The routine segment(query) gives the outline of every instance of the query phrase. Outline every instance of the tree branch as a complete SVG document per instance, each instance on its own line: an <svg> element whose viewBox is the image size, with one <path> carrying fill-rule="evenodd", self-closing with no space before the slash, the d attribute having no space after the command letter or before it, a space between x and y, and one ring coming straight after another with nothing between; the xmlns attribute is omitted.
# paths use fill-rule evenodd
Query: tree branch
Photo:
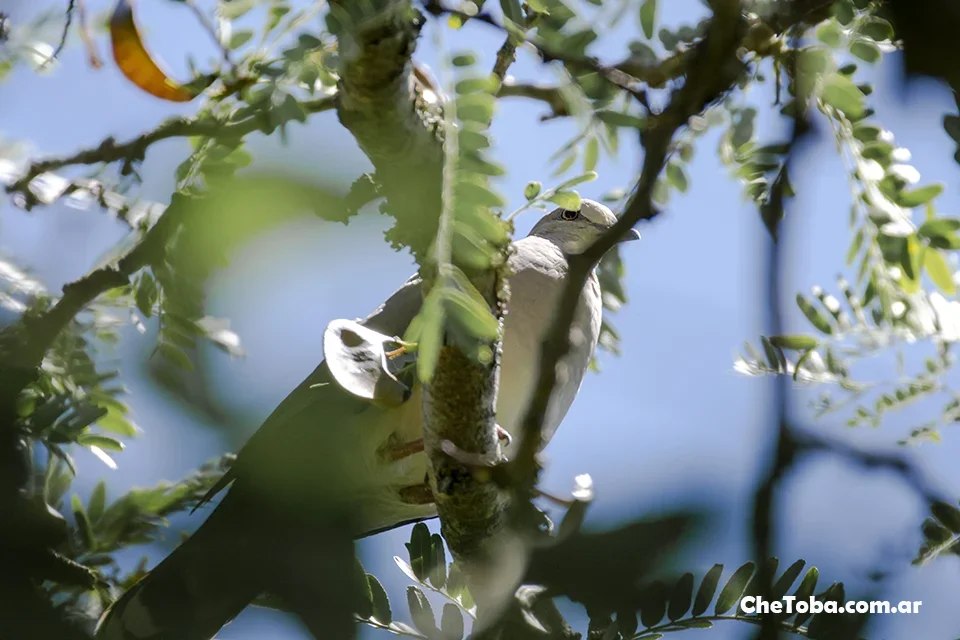
<svg viewBox="0 0 960 640"><path fill-rule="evenodd" d="M337 112L340 121L352 134L373 165L390 213L398 222L387 235L395 247L408 246L421 264L436 233L441 201L442 144L439 131L441 119L436 103L436 94L415 77L411 60L423 19L408 0L375 0L363 7L350 0L332 0L331 13L338 21L335 30L339 45L339 94Z"/></svg>
<svg viewBox="0 0 960 640"><path fill-rule="evenodd" d="M534 395L524 416L518 453L512 468L513 488L517 495L516 506L520 508L531 500L539 475L539 465L535 456L542 443L542 426L551 392L555 384L557 363L569 349L569 334L579 293L587 277L602 256L631 228L639 221L653 218L657 213L652 200L653 188L666 160L674 134L691 118L732 88L742 69L737 53L745 26L739 0L714 0L714 15L705 38L697 46L686 73L686 83L674 92L668 106L662 113L649 119L646 131L640 136L645 150L643 165L634 195L617 224L582 254L572 257L566 284L557 313L541 349L540 366Z"/></svg>
<svg viewBox="0 0 960 640"><path fill-rule="evenodd" d="M541 101L551 108L551 113L542 116L543 120L572 115L560 89L556 87L519 83L504 82L500 87L497 97L520 97Z"/></svg>
<svg viewBox="0 0 960 640"><path fill-rule="evenodd" d="M18 323L0 332L0 347L7 372L18 374L4 380L0 393L0 415L6 423L12 416L12 405L22 389L32 382L45 354L59 334L75 316L100 295L110 289L128 284L130 276L148 264L160 260L167 242L179 229L189 205L189 197L177 193L164 214L137 245L115 263L102 267L63 287L63 296L46 311L28 311Z"/></svg>
<svg viewBox="0 0 960 640"><path fill-rule="evenodd" d="M172 138L202 136L220 139L238 139L264 126L265 109L241 108L229 117L222 120L211 116L168 119L154 129L123 143L118 143L111 137L107 138L96 147L85 149L67 156L50 158L34 161L18 179L6 187L5 191L10 194L21 193L25 199L24 207L29 209L38 202L37 197L30 189L30 184L43 174L70 166L123 162L122 173L128 172L135 163L143 161L150 146L160 141ZM336 96L327 96L299 103L307 113L317 113L333 109L336 103Z"/></svg>

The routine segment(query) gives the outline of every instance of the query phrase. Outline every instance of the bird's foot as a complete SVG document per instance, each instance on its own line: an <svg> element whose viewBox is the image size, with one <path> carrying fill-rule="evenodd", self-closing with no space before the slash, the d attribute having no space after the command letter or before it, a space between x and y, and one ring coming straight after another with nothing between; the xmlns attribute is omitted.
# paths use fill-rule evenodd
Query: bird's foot
<svg viewBox="0 0 960 640"><path fill-rule="evenodd" d="M435 503L435 499L431 488L428 484L424 483L422 484L412 485L400 488L399 493L401 501L407 504L418 505L425 505Z"/></svg>
<svg viewBox="0 0 960 640"><path fill-rule="evenodd" d="M499 425L495 425L495 430L496 436L501 446L501 450L492 453L485 454L469 452L462 449L449 440L444 440L441 444L441 449L450 457L467 466L474 467L493 467L504 462L506 460L501 451L503 447L509 446L513 439L509 433Z"/></svg>
<svg viewBox="0 0 960 640"><path fill-rule="evenodd" d="M576 500L572 499L561 498L540 489L535 488L533 492L535 497L541 497L560 506L568 508L572 507L576 502Z"/></svg>
<svg viewBox="0 0 960 640"><path fill-rule="evenodd" d="M466 466L478 468L485 467L493 467L500 463L503 459L499 452L487 454L483 454L466 451L460 448L450 440L444 440L441 444L441 448L443 452L455 460Z"/></svg>
<svg viewBox="0 0 960 640"><path fill-rule="evenodd" d="M382 447L379 452L382 459L388 462L395 462L424 451L424 442L422 438L409 442L396 444L392 441L390 441Z"/></svg>
<svg viewBox="0 0 960 640"><path fill-rule="evenodd" d="M406 353L407 351L406 345L401 344L399 348L391 351L386 351L385 354L388 359L392 360Z"/></svg>

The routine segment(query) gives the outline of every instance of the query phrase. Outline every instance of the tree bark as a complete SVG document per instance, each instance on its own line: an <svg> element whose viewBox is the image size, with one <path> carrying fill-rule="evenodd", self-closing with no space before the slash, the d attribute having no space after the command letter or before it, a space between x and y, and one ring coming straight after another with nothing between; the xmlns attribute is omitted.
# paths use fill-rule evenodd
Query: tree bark
<svg viewBox="0 0 960 640"><path fill-rule="evenodd" d="M331 25L338 37L340 74L337 112L339 120L352 134L374 167L377 180L387 200L387 210L398 222L386 235L396 248L409 247L421 264L436 234L441 203L441 172L443 157L439 118L432 108L427 87L415 77L412 59L423 18L407 0L379 0L369 3L360 3L353 0L331 0L331 12L340 23ZM358 16L359 5L372 6L373 11L368 9Z"/></svg>

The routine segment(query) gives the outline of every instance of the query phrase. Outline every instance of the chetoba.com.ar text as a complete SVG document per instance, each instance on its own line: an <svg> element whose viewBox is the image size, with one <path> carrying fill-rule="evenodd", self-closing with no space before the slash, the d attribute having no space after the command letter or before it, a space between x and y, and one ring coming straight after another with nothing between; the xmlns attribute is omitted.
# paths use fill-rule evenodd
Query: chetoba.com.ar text
<svg viewBox="0 0 960 640"><path fill-rule="evenodd" d="M771 613L778 614L809 613L813 614L822 613L863 613L878 614L887 613L918 614L923 601L912 601L904 600L897 602L882 600L869 601L863 600L854 600L843 603L832 601L821 601L812 596L806 599L799 599L795 596L785 596L779 600L769 600L759 596L745 596L740 601L740 607L746 614L766 614Z"/></svg>

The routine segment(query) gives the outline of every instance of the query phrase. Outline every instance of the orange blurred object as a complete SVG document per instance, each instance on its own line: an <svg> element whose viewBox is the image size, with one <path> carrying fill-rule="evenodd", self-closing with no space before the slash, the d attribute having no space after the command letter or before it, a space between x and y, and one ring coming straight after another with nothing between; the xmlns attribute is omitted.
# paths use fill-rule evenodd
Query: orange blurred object
<svg viewBox="0 0 960 640"><path fill-rule="evenodd" d="M161 69L145 48L134 19L131 0L118 0L110 21L110 33L114 60L125 77L145 92L162 99L177 102L188 102L198 95L173 80Z"/></svg>

